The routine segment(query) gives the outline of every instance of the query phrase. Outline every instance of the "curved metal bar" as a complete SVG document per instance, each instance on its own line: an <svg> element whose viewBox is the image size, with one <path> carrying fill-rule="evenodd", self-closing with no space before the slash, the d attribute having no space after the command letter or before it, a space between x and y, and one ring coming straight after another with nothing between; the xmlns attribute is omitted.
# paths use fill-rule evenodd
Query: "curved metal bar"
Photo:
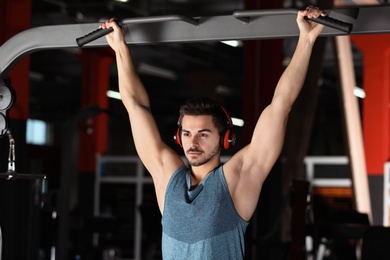
<svg viewBox="0 0 390 260"><path fill-rule="evenodd" d="M196 19L178 15L171 15L169 16L161 16L137 18L126 19L121 21L116 21L121 27L124 24L137 24L154 23L158 23L176 21L181 21L197 26L200 20ZM76 41L79 47L83 47L84 45L96 40L100 38L113 31L113 28L104 29L99 28L83 36L77 38Z"/></svg>
<svg viewBox="0 0 390 260"><path fill-rule="evenodd" d="M126 43L131 44L139 44L185 42L236 40L256 40L295 37L300 34L295 22L296 10L288 9L278 9L266 11L270 14L258 19L254 19L248 24L243 24L237 17L254 14L259 11L237 12L233 15L202 17L197 18L198 26L183 21L181 16L172 16L161 22L150 22L155 18L148 18L141 23L130 23L131 19L124 20L128 23L122 26L125 31ZM76 41L78 37L85 35L99 27L100 23L92 23L88 24L79 24L46 26L29 29L16 35L3 44L0 48L0 77L5 76L15 63L31 52L48 49L79 48ZM346 13L352 10L356 10L356 7L343 9L332 10L332 17L345 22L353 23L353 29L351 34L359 34L390 33L390 6L367 6L359 8L359 15L356 20ZM326 26L320 36L331 36L346 35L346 33ZM106 39L102 37L86 45L86 47L97 47L108 46ZM173 20L180 18L182 20Z"/></svg>
<svg viewBox="0 0 390 260"><path fill-rule="evenodd" d="M296 16L298 10L296 9L286 8L288 9L276 9L256 10L249 10L237 11L233 13L233 16L237 19L241 20L245 23L249 23L250 22L252 17L270 16L273 15L292 15Z"/></svg>
<svg viewBox="0 0 390 260"><path fill-rule="evenodd" d="M247 24L250 22L252 17L257 17L277 15L288 15L297 14L298 10L294 9L283 9L279 10L275 9L270 10L252 11L253 10L247 11L240 11L233 13L233 16ZM349 33L352 31L353 26L351 23L347 23L331 17L329 16L320 16L317 18L311 18L305 17L305 19L318 23Z"/></svg>
<svg viewBox="0 0 390 260"><path fill-rule="evenodd" d="M0 57L2 57L0 64L0 70L1 76L6 75L11 68L22 58L33 52L41 50L56 49L78 47L75 39L79 36L83 35L92 30L98 28L99 23L95 23L91 24L80 24L60 25L36 27L21 32L17 34L4 43L0 48Z"/></svg>
<svg viewBox="0 0 390 260"><path fill-rule="evenodd" d="M181 21L197 26L199 23L199 19L180 15L169 15L165 16L157 16L151 17L131 18L122 20L122 24L126 24L143 23L153 23L160 22L177 21Z"/></svg>

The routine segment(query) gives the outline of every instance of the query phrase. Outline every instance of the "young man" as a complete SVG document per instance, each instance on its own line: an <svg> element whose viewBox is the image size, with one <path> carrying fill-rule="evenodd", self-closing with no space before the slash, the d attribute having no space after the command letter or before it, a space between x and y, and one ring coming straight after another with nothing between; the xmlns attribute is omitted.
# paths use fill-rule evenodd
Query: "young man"
<svg viewBox="0 0 390 260"><path fill-rule="evenodd" d="M230 139L225 128L229 123L229 116L222 106L204 98L190 100L182 107L176 139L183 149L191 167L186 167L180 156L162 141L155 121L152 117L148 95L135 70L129 48L126 44L120 27L111 19L100 25L104 29L113 27L114 31L106 36L108 43L115 52L119 79L119 87L123 103L128 112L133 136L138 155L153 178L158 203L162 216L163 233L162 238L163 259L244 259L244 236L246 228L256 208L263 183L281 152L289 112L304 82L313 45L324 26L304 20L304 16L311 17L326 16L324 11L309 5L304 11L299 11L296 19L300 32L298 43L293 58L278 82L272 102L262 113L257 122L250 144L240 150L222 165L220 159L221 146ZM223 119L219 124L216 114L220 114Z"/></svg>

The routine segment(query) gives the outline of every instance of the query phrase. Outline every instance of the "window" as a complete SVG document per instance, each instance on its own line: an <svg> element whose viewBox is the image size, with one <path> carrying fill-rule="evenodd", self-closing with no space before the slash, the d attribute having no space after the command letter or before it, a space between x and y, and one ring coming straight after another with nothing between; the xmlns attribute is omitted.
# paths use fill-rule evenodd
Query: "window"
<svg viewBox="0 0 390 260"><path fill-rule="evenodd" d="M49 137L50 137L50 126L45 122L41 120L29 119L27 121L26 137L26 141L28 144L41 145L49 145L51 141Z"/></svg>

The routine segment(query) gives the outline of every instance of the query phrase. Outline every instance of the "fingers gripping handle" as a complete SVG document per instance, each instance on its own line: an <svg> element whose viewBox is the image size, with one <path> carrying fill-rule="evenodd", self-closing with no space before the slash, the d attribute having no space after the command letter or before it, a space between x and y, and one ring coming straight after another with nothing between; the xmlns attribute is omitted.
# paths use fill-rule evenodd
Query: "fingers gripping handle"
<svg viewBox="0 0 390 260"><path fill-rule="evenodd" d="M305 16L304 18L307 20L308 20L321 24L332 28L337 29L344 32L349 33L352 31L353 26L351 23L347 23L328 16L320 16L317 18L309 18Z"/></svg>
<svg viewBox="0 0 390 260"><path fill-rule="evenodd" d="M75 39L79 47L81 47L88 43L93 41L97 39L106 35L114 30L111 26L110 28L104 29L100 28L93 31L81 37ZM121 27L122 23L117 19L112 20Z"/></svg>
<svg viewBox="0 0 390 260"><path fill-rule="evenodd" d="M93 41L113 31L113 27L105 29L100 28L89 33L84 36L75 39L79 47L81 47L88 43Z"/></svg>

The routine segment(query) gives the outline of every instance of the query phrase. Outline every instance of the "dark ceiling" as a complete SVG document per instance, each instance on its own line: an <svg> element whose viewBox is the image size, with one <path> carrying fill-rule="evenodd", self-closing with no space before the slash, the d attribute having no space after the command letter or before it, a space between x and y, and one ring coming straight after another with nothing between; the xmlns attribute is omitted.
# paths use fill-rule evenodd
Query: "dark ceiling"
<svg viewBox="0 0 390 260"><path fill-rule="evenodd" d="M226 102L232 116L240 117L243 99L241 95L243 62L242 48L234 48L218 42L203 43L176 43L140 46L131 46L135 62L142 80L149 92L152 103L152 109L161 127L174 126L176 122L178 106L187 98L194 95L208 95ZM110 0L72 0L68 1L52 0L32 0L33 17L32 18L32 27L49 25L98 22L113 16L120 19L147 16L152 16L172 14L183 14L189 16L231 14L235 11L244 9L243 0L132 0L125 2ZM31 54L30 117L51 122L57 122L65 119L77 112L80 108L82 65L79 57L80 49L63 49L36 52ZM335 121L339 120L337 89L334 84L337 80L334 69L333 52L329 43L324 66L324 86L321 90L321 97L325 100L318 103L329 107L330 113L334 113ZM124 110L119 101L115 100L110 100L111 115L125 116ZM284 8L307 6L309 1L285 1ZM116 70L113 64L111 71L110 89L117 90ZM360 54L355 49L354 54L356 65L357 81L360 82ZM168 71L169 76L157 76L150 73L149 67L161 69ZM294 40L285 40L285 55L290 54L295 46Z"/></svg>

